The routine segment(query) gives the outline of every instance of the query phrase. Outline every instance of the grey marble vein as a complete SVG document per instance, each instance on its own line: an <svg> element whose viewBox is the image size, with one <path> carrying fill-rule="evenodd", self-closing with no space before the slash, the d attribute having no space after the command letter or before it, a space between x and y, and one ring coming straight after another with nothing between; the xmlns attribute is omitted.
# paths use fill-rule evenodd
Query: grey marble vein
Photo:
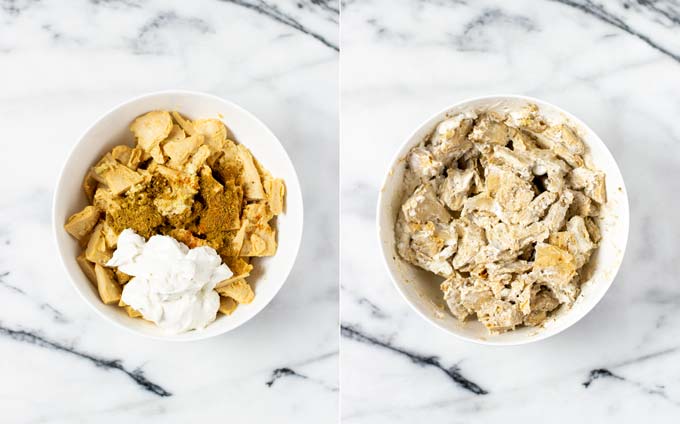
<svg viewBox="0 0 680 424"><path fill-rule="evenodd" d="M499 8L485 8L476 17L466 23L460 34L452 38L460 51L488 51L488 47L485 42L484 32L487 28L502 25L512 26L525 32L530 33L540 31L537 23L527 16L516 14L510 14Z"/></svg>
<svg viewBox="0 0 680 424"><path fill-rule="evenodd" d="M663 356L676 353L676 352L680 351L680 347L673 347L653 352L638 356L628 359L621 361L609 367L610 368L617 368L639 363L654 359Z"/></svg>
<svg viewBox="0 0 680 424"><path fill-rule="evenodd" d="M304 374L289 367L281 367L273 370L269 378L264 385L270 388L274 385L274 383L283 378L293 377L302 381L310 382L330 393L334 393L339 391L339 387L337 385L331 384L319 378L313 377L307 374Z"/></svg>
<svg viewBox="0 0 680 424"><path fill-rule="evenodd" d="M54 43L58 43L62 45L68 44L76 46L81 46L85 44L86 40L80 37L76 37L72 36L66 32L56 29L53 25L49 24L43 24L41 27L43 31L47 33L50 37Z"/></svg>
<svg viewBox="0 0 680 424"><path fill-rule="evenodd" d="M624 8L634 8L637 10L647 10L652 13L658 22L665 24L669 26L680 25L680 3L676 1L642 0L637 0L624 3Z"/></svg>
<svg viewBox="0 0 680 424"><path fill-rule="evenodd" d="M653 48L679 63L680 63L680 50L676 51L672 49L664 47L654 40L652 36L638 30L629 24L623 19L610 11L602 4L596 3L590 0L548 0L559 3L576 9L605 23L615 27L641 40ZM679 19L680 17L676 12L657 8L652 1L640 1L640 5L644 6L652 10L657 11L663 15L669 17L673 23Z"/></svg>
<svg viewBox="0 0 680 424"><path fill-rule="evenodd" d="M331 359L337 358L339 352L336 351L332 352L327 352L297 361L291 362L284 366L276 368L272 371L269 379L264 383L268 387L272 387L276 381L284 377L293 377L311 382L331 392L335 392L339 391L339 387L335 384L331 384L323 380L301 372L296 370L306 367L306 366Z"/></svg>
<svg viewBox="0 0 680 424"><path fill-rule="evenodd" d="M311 4L319 7L330 12L335 15L339 15L340 11L337 5L337 0L308 0ZM299 2L297 7L304 7L304 3Z"/></svg>
<svg viewBox="0 0 680 424"><path fill-rule="evenodd" d="M349 288L344 283L340 288L344 301L350 301L362 307L365 311L369 313L372 318L380 319L381 320L390 318L389 313L367 297ZM345 270L351 269L349 263L342 268Z"/></svg>
<svg viewBox="0 0 680 424"><path fill-rule="evenodd" d="M4 272L0 273L0 287L4 287L6 289L25 297L37 305L40 310L48 312L52 316L53 320L59 323L69 323L70 321L59 309L46 302L37 301L34 297L30 295L24 290L6 281L6 279L10 274L9 270Z"/></svg>
<svg viewBox="0 0 680 424"><path fill-rule="evenodd" d="M638 388L647 394L661 397L675 405L680 406L680 400L674 399L668 394L664 385L660 384L651 385L626 377L619 373L615 373L614 370L652 360L678 352L680 348L673 347L627 359L613 364L607 367L594 369L590 370L587 379L581 383L583 387L587 389L597 380L604 378L626 383Z"/></svg>
<svg viewBox="0 0 680 424"><path fill-rule="evenodd" d="M156 37L157 32L169 27L173 27L184 26L200 34L214 33L214 29L203 19L194 17L179 16L175 11L164 11L159 13L150 20L145 23L138 31L136 35L131 41L131 46L135 53L140 54L157 54L164 53L165 50L162 45L158 45Z"/></svg>
<svg viewBox="0 0 680 424"><path fill-rule="evenodd" d="M109 359L94 355L81 351L62 343L44 337L33 331L8 328L0 322L0 335L11 339L18 342L27 343L39 347L66 353L87 361L99 368L107 370L113 370L122 372L136 383L141 388L155 395L162 397L167 397L173 395L168 390L148 379L141 368L131 370L125 367L119 359Z"/></svg>
<svg viewBox="0 0 680 424"><path fill-rule="evenodd" d="M382 319L388 318L388 315L377 305L365 297L359 297L356 301L358 305L366 306L370 312L371 316L375 318Z"/></svg>
<svg viewBox="0 0 680 424"><path fill-rule="evenodd" d="M40 0L0 0L0 8L9 15L15 17L20 15L29 8L33 5L39 3Z"/></svg>
<svg viewBox="0 0 680 424"><path fill-rule="evenodd" d="M89 0L91 4L97 5L101 5L109 7L118 7L120 6L129 8L133 8L137 9L143 7L143 1L135 0Z"/></svg>
<svg viewBox="0 0 680 424"><path fill-rule="evenodd" d="M334 50L339 52L339 46L320 33L314 31L307 27L290 15L285 13L274 3L270 3L260 0L219 0L221 1L243 7L252 10L277 22L316 39L324 45ZM322 1L311 2L337 14L338 12L337 8L331 6L332 2Z"/></svg>
<svg viewBox="0 0 680 424"><path fill-rule="evenodd" d="M309 358L306 358L296 361L290 363L289 366L296 368L301 367L330 359L336 358L338 355L338 351L334 351L330 352L327 352L319 354Z"/></svg>
<svg viewBox="0 0 680 424"><path fill-rule="evenodd" d="M585 389L589 388L596 380L603 379L608 379L629 384L641 390L648 395L658 396L675 405L680 405L680 402L671 398L666 391L666 387L662 385L649 386L637 381L626 378L605 368L591 370L587 379L582 384Z"/></svg>
<svg viewBox="0 0 680 424"><path fill-rule="evenodd" d="M278 368L273 371L269 380L265 382L266 387L271 387L275 382L281 378L286 377L294 377L302 379L308 379L308 377L297 372L287 367Z"/></svg>
<svg viewBox="0 0 680 424"><path fill-rule="evenodd" d="M622 381L626 380L622 377L613 373L607 369L601 368L599 369L595 369L590 371L589 375L587 380L581 384L586 388L590 387L591 384L596 380L602 378L610 378Z"/></svg>
<svg viewBox="0 0 680 424"><path fill-rule="evenodd" d="M440 370L460 388L476 395L487 395L489 392L481 387L476 383L463 376L462 372L457 365L452 366L447 368L443 365L438 357L419 354L403 348L395 346L388 342L366 334L360 330L355 326L348 324L341 325L341 333L344 338L382 348L406 357L416 364L422 367L430 366Z"/></svg>

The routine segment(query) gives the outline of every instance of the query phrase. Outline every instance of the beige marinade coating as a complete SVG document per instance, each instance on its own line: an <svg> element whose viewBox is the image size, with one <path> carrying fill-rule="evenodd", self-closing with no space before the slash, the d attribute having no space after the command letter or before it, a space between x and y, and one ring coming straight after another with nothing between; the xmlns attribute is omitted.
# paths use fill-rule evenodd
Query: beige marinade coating
<svg viewBox="0 0 680 424"><path fill-rule="evenodd" d="M539 326L561 306L569 307L580 293L581 273L599 242L598 215L606 200L605 173L586 167L583 156L588 151L577 133L565 123L551 125L541 116L535 104L506 115L484 110L477 115L458 115L442 121L426 141L412 149L407 158L405 186L413 188L402 205L395 228L398 252L404 260L443 277L443 297L453 315L462 321L474 316L493 333L509 331L521 326Z"/></svg>

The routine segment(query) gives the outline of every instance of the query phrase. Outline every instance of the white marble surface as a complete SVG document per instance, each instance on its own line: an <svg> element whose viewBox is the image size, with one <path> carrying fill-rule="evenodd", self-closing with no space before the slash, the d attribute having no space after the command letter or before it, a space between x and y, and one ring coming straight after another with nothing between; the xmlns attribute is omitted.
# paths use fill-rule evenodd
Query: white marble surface
<svg viewBox="0 0 680 424"><path fill-rule="evenodd" d="M337 237L338 129L338 4L332 1L265 2L256 0L206 1L0 0L0 126L3 135L0 174L0 409L3 423L72 422L286 422L335 422L338 412ZM295 269L274 301L258 316L232 333L202 342L176 344L151 341L128 334L99 318L75 293L58 261L50 227L51 195L61 163L81 132L98 116L118 103L142 93L172 87L210 92L240 104L264 121L283 142L299 173L306 206L304 239Z"/></svg>
<svg viewBox="0 0 680 424"><path fill-rule="evenodd" d="M449 423L524 422L541 418L552 423L593 422L677 422L680 415L680 234L680 100L680 4L676 1L503 0L463 1L408 1L369 0L345 2L342 13L341 96L342 271L341 310L343 333L341 344L341 401L344 423L373 423L445 422ZM624 174L631 202L631 232L625 261L609 293L589 315L562 334L536 344L514 347L484 347L456 340L425 322L408 307L393 287L380 260L374 220L378 189L393 153L409 133L430 115L466 97L497 93L516 93L539 97L563 107L586 121L608 145Z"/></svg>

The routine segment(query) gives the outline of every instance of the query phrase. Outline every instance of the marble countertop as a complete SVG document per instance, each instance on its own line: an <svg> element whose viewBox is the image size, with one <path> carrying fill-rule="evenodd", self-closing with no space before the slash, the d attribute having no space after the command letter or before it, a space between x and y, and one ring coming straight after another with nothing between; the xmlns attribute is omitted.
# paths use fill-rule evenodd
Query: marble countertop
<svg viewBox="0 0 680 424"><path fill-rule="evenodd" d="M676 422L680 412L680 228L677 220L680 202L680 5L677 1L501 0L463 1L425 0L402 2L384 0L346 1L342 10L341 119L341 217L342 415L344 423L483 422L525 422L542 417L552 423L595 422ZM631 201L631 230L625 260L611 289L594 310L576 325L549 340L518 347L487 347L460 341L426 323L407 305L393 287L380 258L374 220L378 190L392 156L408 134L432 114L464 98L497 93L517 93L541 98L565 108L588 123L605 141L621 168Z"/></svg>
<svg viewBox="0 0 680 424"><path fill-rule="evenodd" d="M338 178L338 5L334 2L303 0L285 3L254 0L217 1L9 0L0 2L0 126L3 136L0 177L0 410L5 423L70 422L240 422L335 422L338 412L338 353L337 228L338 206L337 192ZM118 103L145 92L176 88L209 92L243 105L268 125L283 143L298 170L306 207L304 237L297 264L283 289L262 313L232 333L201 342L180 344L151 341L127 333L100 319L76 294L58 260L50 226L51 196L61 164L80 134L100 115Z"/></svg>

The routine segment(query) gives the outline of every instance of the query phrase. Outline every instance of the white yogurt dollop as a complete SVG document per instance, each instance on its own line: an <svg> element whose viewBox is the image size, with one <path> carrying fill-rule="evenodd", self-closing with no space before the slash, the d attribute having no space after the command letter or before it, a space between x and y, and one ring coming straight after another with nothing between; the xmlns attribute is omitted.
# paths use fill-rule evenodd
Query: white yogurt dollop
<svg viewBox="0 0 680 424"><path fill-rule="evenodd" d="M215 250L209 247L199 247L191 249L169 236L155 235L147 241L130 229L126 229L119 236L116 249L111 259L106 265L110 267L117 267L121 271L134 277L123 287L122 301L141 313L145 319L152 321L169 333L179 333L203 328L215 320L220 302L218 293L214 291L215 285L233 275L232 271L223 263Z"/></svg>

